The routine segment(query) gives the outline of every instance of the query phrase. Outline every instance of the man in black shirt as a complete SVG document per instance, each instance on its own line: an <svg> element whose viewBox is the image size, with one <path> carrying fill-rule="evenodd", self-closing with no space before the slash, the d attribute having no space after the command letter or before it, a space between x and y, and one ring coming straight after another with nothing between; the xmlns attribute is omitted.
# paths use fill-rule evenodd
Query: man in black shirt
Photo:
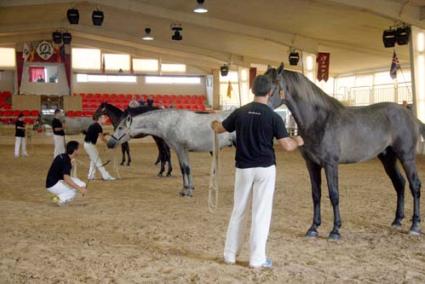
<svg viewBox="0 0 425 284"><path fill-rule="evenodd" d="M55 117L52 122L53 135L54 145L54 157L55 157L60 154L65 153L65 136L64 127L61 120L60 121L61 115L61 111L57 108L54 113Z"/></svg>
<svg viewBox="0 0 425 284"><path fill-rule="evenodd" d="M221 123L217 121L212 122L212 127L216 133L236 131L236 167L234 193L234 206L228 228L224 253L224 261L230 264L234 263L242 245L244 220L248 211L249 202L252 198L252 217L250 243L250 266L254 268L271 268L272 264L271 259L266 257L266 245L269 232L272 210L276 171L275 166L275 155L273 147L273 137L277 140L284 150L289 151L295 150L299 146L304 145L301 137L289 138L287 131L280 116L267 106L268 99L272 91L272 83L268 77L261 75L256 78L253 84L254 101L234 111Z"/></svg>
<svg viewBox="0 0 425 284"><path fill-rule="evenodd" d="M22 147L22 156L28 156L28 154L26 148L25 129L25 125L23 113L20 113L15 123L15 150L14 154L15 158L18 158L20 154L20 150Z"/></svg>
<svg viewBox="0 0 425 284"><path fill-rule="evenodd" d="M79 143L76 141L69 141L66 146L66 153L62 153L55 157L53 162L48 172L46 180L46 187L49 192L55 195L53 199L60 207L67 203L73 200L76 194L77 189L84 195L86 192L86 184L82 181L75 177L71 177L71 170L72 166L71 161L72 159L76 158L79 152Z"/></svg>
<svg viewBox="0 0 425 284"><path fill-rule="evenodd" d="M95 179L96 167L102 175L102 180L115 180L115 178L110 175L107 171L102 165L102 162L99 155L96 145L99 135L103 142L107 142L104 136L103 131L101 124L105 123L107 118L102 114L94 123L90 125L85 136L84 143L84 148L88 155L91 161L90 164L90 168L88 174L88 179L91 180Z"/></svg>

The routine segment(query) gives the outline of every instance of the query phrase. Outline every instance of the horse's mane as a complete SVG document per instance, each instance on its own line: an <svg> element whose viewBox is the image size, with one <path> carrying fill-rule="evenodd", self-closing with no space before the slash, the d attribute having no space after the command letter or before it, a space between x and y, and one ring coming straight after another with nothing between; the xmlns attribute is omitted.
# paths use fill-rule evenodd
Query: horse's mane
<svg viewBox="0 0 425 284"><path fill-rule="evenodd" d="M344 108L343 104L334 98L328 95L321 89L315 84L302 74L298 72L283 70L283 78L287 85L290 85L299 96L311 104L330 110L331 109L339 109Z"/></svg>
<svg viewBox="0 0 425 284"><path fill-rule="evenodd" d="M141 106L133 107L129 107L124 111L126 115L136 116L137 115L145 113L149 111L155 110L159 110L159 108L154 106L144 105L139 105Z"/></svg>
<svg viewBox="0 0 425 284"><path fill-rule="evenodd" d="M103 105L107 107L109 111L113 112L113 113L119 117L120 116L123 114L123 111L117 107L109 103L104 102Z"/></svg>

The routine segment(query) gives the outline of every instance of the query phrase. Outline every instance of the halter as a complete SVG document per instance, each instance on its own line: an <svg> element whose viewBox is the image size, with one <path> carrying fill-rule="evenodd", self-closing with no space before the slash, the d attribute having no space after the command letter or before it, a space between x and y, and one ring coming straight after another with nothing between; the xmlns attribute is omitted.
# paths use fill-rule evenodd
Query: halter
<svg viewBox="0 0 425 284"><path fill-rule="evenodd" d="M113 135L111 135L111 138L119 142L127 133L122 134L119 138L117 138Z"/></svg>

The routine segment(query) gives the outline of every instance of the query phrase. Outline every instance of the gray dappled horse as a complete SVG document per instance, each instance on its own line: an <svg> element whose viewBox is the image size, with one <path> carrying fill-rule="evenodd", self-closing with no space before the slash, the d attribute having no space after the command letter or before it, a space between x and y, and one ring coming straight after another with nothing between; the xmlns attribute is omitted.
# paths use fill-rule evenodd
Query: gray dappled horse
<svg viewBox="0 0 425 284"><path fill-rule="evenodd" d="M129 108L128 107L126 111L122 111L118 108L113 105L106 102L102 102L99 106L94 114L95 119L101 115L107 115L111 119L114 129L116 129L121 121L121 120L125 119L128 114L133 116L139 114L158 109L157 107L147 105L143 105L138 107L133 108ZM155 142L159 151L157 160L155 163L156 166L160 162L160 171L157 176L162 176L165 170L165 165L168 164L168 168L166 176L171 176L172 171L171 156L170 149L163 139L153 136ZM127 161L127 165L130 165L131 160L129 142L121 143L122 151L122 160L121 165L123 165L125 161L125 154L127 153L128 160ZM140 135L136 138L142 138L148 135Z"/></svg>
<svg viewBox="0 0 425 284"><path fill-rule="evenodd" d="M325 94L322 90L300 73L284 70L283 63L278 69L270 68L266 73L273 81L273 92L268 104L274 108L283 104L287 106L293 115L299 127L299 133L304 140L304 146L300 148L309 172L311 184L314 209L313 222L306 235L310 237L318 236L317 230L321 223L320 209L321 189L321 170L324 169L328 185L329 195L333 207L334 219L334 226L328 238L333 239L339 239L341 223L339 208L338 175L338 163L355 163L371 159L375 157L379 158L397 193L397 208L392 226L399 228L404 217L404 191L405 181L398 168L396 162L400 161L409 182L414 207L410 233L416 235L420 234L420 193L421 183L418 177L416 166L416 148L419 136L425 134L425 127L409 110L395 103L380 103L362 107L345 107L337 100Z"/></svg>
<svg viewBox="0 0 425 284"><path fill-rule="evenodd" d="M167 109L165 110L158 110L135 116L129 116L121 122L114 133L108 141L107 145L111 148L141 134L151 134L162 138L176 153L178 158L183 180L183 189L180 194L183 196L192 196L193 185L188 152L211 152L213 149L213 131L210 125L213 120L222 120L230 114L230 112L225 112L214 114L201 114L190 111ZM219 140L220 148L233 145L235 140L234 133L224 133L219 135Z"/></svg>

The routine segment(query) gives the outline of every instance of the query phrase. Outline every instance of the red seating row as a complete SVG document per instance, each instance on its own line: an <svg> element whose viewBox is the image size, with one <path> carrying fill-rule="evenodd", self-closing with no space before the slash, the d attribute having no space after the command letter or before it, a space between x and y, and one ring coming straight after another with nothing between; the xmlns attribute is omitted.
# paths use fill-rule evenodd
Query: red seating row
<svg viewBox="0 0 425 284"><path fill-rule="evenodd" d="M24 119L25 123L29 124L33 124L37 118L39 114L39 110L13 110L7 109L9 110L0 110L0 121L4 124L14 124L19 114L21 113L24 115Z"/></svg>

